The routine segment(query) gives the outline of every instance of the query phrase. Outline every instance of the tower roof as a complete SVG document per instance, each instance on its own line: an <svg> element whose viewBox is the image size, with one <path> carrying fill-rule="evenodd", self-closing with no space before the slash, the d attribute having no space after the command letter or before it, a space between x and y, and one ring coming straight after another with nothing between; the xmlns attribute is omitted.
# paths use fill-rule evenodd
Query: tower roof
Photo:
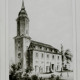
<svg viewBox="0 0 80 80"><path fill-rule="evenodd" d="M28 16L26 12L24 4L24 0L22 0L22 6L20 12L19 11L18 17L24 17L28 18Z"/></svg>

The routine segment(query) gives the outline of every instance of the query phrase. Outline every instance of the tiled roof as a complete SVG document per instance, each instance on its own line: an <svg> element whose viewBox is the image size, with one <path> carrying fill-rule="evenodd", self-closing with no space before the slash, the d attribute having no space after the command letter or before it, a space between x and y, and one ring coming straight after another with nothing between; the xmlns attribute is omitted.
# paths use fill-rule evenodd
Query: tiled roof
<svg viewBox="0 0 80 80"><path fill-rule="evenodd" d="M32 39L29 47L29 50L35 50L43 52L53 53L53 54L57 54L61 55L58 49L53 47L52 45L51 47L51 45L40 42L38 42L33 40ZM42 49L44 50L40 49L36 49L35 46L43 47L48 48L52 50L54 50L54 52L53 51L49 51Z"/></svg>
<svg viewBox="0 0 80 80"><path fill-rule="evenodd" d="M31 39L31 44L34 45L38 45L42 47L43 46L44 47L53 49L57 50L59 49L57 49L52 46L51 45L40 42L39 42L32 40Z"/></svg>

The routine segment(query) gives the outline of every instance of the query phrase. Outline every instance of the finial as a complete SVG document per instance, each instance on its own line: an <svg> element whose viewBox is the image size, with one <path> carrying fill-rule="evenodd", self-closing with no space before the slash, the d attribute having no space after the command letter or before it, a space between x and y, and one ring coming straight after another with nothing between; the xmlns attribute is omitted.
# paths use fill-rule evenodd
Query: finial
<svg viewBox="0 0 80 80"><path fill-rule="evenodd" d="M22 9L25 9L24 4L24 0L22 0Z"/></svg>
<svg viewBox="0 0 80 80"><path fill-rule="evenodd" d="M61 43L61 51L63 49L63 45Z"/></svg>

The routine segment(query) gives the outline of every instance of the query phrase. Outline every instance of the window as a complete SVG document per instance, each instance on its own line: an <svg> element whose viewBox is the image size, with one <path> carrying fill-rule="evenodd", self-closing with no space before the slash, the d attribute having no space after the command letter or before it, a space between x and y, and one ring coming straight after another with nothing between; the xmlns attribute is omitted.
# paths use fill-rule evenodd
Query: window
<svg viewBox="0 0 80 80"><path fill-rule="evenodd" d="M18 58L21 58L21 53L18 53Z"/></svg>
<svg viewBox="0 0 80 80"><path fill-rule="evenodd" d="M38 53L36 53L36 57L38 57Z"/></svg>
<svg viewBox="0 0 80 80"><path fill-rule="evenodd" d="M52 64L52 70L54 70L54 64Z"/></svg>
<svg viewBox="0 0 80 80"><path fill-rule="evenodd" d="M22 47L18 46L18 50L20 50L20 48Z"/></svg>
<svg viewBox="0 0 80 80"><path fill-rule="evenodd" d="M47 54L47 58L49 58L49 54Z"/></svg>
<svg viewBox="0 0 80 80"><path fill-rule="evenodd" d="M41 45L40 48L41 49L42 49Z"/></svg>
<svg viewBox="0 0 80 80"><path fill-rule="evenodd" d="M57 64L57 71L59 67Z"/></svg>
<svg viewBox="0 0 80 80"><path fill-rule="evenodd" d="M52 52L52 49L49 48L49 51Z"/></svg>
<svg viewBox="0 0 80 80"><path fill-rule="evenodd" d="M18 41L18 47L20 47L20 41Z"/></svg>
<svg viewBox="0 0 80 80"><path fill-rule="evenodd" d="M58 59L59 61L59 57L58 55Z"/></svg>
<svg viewBox="0 0 80 80"><path fill-rule="evenodd" d="M20 44L20 41L18 41L18 44Z"/></svg>
<svg viewBox="0 0 80 80"><path fill-rule="evenodd" d="M42 57L43 59L43 55L42 53Z"/></svg>
<svg viewBox="0 0 80 80"><path fill-rule="evenodd" d="M53 54L52 59L54 59L54 55Z"/></svg>

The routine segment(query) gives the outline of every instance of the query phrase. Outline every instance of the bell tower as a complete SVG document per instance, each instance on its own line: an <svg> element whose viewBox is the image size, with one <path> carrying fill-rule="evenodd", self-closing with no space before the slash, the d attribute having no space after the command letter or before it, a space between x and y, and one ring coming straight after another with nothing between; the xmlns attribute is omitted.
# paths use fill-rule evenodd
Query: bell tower
<svg viewBox="0 0 80 80"><path fill-rule="evenodd" d="M17 36L22 36L20 35L29 36L29 19L24 6L24 1L22 0L22 6L20 11L18 15L17 22Z"/></svg>
<svg viewBox="0 0 80 80"><path fill-rule="evenodd" d="M27 56L27 51L31 41L31 38L29 36L29 19L25 9L24 2L23 0L22 1L22 6L20 11L18 15L18 17L16 21L17 21L17 36L14 38L15 42L15 63L18 64L19 68L23 70L24 71L27 67L28 63L27 58L26 54Z"/></svg>

